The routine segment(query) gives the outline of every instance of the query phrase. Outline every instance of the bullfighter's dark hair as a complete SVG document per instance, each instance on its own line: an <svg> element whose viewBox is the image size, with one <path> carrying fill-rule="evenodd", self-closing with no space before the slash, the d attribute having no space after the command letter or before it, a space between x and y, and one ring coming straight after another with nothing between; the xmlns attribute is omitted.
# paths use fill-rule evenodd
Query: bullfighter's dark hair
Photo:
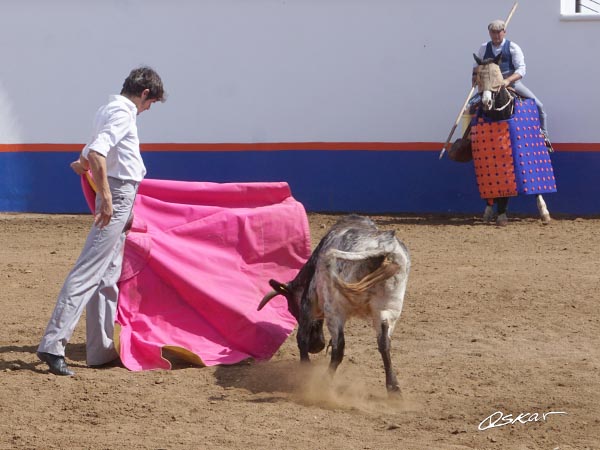
<svg viewBox="0 0 600 450"><path fill-rule="evenodd" d="M162 102L166 101L166 94L164 90L162 81L159 75L151 68L147 66L142 66L132 70L129 75L125 80L121 91L121 95L132 96L140 96L145 89L149 90L148 99L155 99Z"/></svg>

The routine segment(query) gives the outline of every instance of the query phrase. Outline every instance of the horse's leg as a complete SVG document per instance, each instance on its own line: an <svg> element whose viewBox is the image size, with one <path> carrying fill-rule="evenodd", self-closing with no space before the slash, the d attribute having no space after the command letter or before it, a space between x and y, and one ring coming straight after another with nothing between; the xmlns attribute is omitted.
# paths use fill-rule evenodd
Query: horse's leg
<svg viewBox="0 0 600 450"><path fill-rule="evenodd" d="M502 197L496 199L498 216L496 221L496 225L501 226L505 226L508 224L508 220L506 212L507 210L509 199L508 197Z"/></svg>
<svg viewBox="0 0 600 450"><path fill-rule="evenodd" d="M486 205L483 216L483 221L487 223L491 222L493 218L494 213L493 208L493 204L494 200L492 199L487 199L486 201Z"/></svg>
<svg viewBox="0 0 600 450"><path fill-rule="evenodd" d="M541 218L543 224L548 224L551 220L551 218L545 202L541 194L537 194L537 205Z"/></svg>

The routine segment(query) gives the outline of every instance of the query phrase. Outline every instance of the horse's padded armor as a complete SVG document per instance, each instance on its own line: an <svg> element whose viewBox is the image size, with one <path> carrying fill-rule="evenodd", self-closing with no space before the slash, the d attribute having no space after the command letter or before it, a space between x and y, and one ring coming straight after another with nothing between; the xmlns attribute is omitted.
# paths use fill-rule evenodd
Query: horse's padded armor
<svg viewBox="0 0 600 450"><path fill-rule="evenodd" d="M492 121L479 113L475 115L471 123L471 134L473 158L480 194L483 199L522 195L551 193L557 191L552 165L540 128L538 111L534 101L530 99L515 99L515 112L510 119L502 121Z"/></svg>

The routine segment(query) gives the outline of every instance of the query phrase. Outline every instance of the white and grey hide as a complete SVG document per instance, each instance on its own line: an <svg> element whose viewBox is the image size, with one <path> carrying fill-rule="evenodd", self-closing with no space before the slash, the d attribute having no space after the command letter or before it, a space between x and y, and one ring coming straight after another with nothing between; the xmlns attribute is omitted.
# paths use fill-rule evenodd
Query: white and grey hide
<svg viewBox="0 0 600 450"><path fill-rule="evenodd" d="M263 298L258 308L262 309L273 297L280 294L286 297L289 310L299 323L297 338L301 361L309 361L309 353L319 353L325 346L323 327L324 320L331 336L331 349L330 371L333 376L344 355L344 324L352 316L370 319L376 332L378 349L382 356L386 377L387 392L396 392L400 390L390 356L391 337L402 310L410 266L409 252L405 246L395 235L394 231L380 231L369 218L352 215L340 219L326 234L296 277L286 284L271 279L270 284L273 290Z"/></svg>

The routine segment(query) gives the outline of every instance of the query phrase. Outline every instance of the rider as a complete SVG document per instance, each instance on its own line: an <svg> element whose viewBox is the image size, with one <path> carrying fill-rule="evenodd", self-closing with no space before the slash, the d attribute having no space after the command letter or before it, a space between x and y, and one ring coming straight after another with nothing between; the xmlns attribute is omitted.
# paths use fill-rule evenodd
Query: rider
<svg viewBox="0 0 600 450"><path fill-rule="evenodd" d="M501 20L494 20L487 26L491 41L482 44L479 49L477 54L480 59L494 58L500 53L502 53L502 58L500 63L500 67L504 80L505 87L511 87L519 96L535 100L539 113L540 123L540 127L546 141L546 145L549 145L547 129L547 116L544 110L542 102L536 97L534 93L523 84L522 79L526 73L526 67L524 55L521 49L515 42L505 39L505 22ZM475 75L475 64L473 72L473 78Z"/></svg>
<svg viewBox="0 0 600 450"><path fill-rule="evenodd" d="M500 63L500 69L504 78L504 85L513 89L518 96L534 99L538 109L540 121L540 128L549 151L553 151L549 140L546 126L547 120L547 116L543 108L542 102L536 97L534 93L523 84L522 79L526 73L526 66L523 52L519 46L514 42L505 39L505 22L501 20L494 20L488 24L488 30L491 40L482 44L478 50L477 55L481 60L496 57L499 53L503 53ZM498 212L497 224L503 226L507 224L508 220L506 215L506 211L508 204L508 197L494 199L493 201L497 204ZM493 213L492 199L489 199L484 214L484 220L487 221L491 220ZM477 64L473 69L473 74L472 83L475 84L476 70Z"/></svg>

